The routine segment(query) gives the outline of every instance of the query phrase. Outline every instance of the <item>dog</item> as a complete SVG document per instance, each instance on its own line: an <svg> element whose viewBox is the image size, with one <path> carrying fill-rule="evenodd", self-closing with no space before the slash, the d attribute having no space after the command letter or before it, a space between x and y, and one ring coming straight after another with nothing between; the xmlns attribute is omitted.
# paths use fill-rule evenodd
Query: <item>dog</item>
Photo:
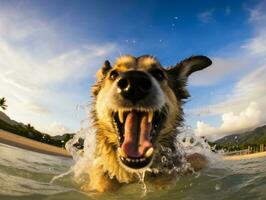
<svg viewBox="0 0 266 200"><path fill-rule="evenodd" d="M169 169L180 165L182 159L175 144L178 132L177 128L183 125L183 114L182 106L187 98L190 96L186 88L188 77L193 73L203 69L211 65L212 61L207 56L193 56L182 61L173 66L164 68L155 57L148 55L137 57L127 55L118 58L112 67L109 61L105 61L102 67L97 73L97 81L92 87L92 94L93 98L91 115L93 120L92 125L96 130L96 138L95 161L90 171L90 180L88 184L83 186L84 191L93 190L102 192L116 188L120 186L124 183L138 182L140 173L149 169L160 169L155 173L148 170L145 180L155 184L159 182L159 185L173 181L177 175L175 170L171 173L166 173L164 169ZM199 154L195 154L186 157L187 162L191 163L195 170L199 170L206 165L206 158ZM169 162L166 164L161 162L163 155ZM170 150L171 156L168 155Z"/></svg>

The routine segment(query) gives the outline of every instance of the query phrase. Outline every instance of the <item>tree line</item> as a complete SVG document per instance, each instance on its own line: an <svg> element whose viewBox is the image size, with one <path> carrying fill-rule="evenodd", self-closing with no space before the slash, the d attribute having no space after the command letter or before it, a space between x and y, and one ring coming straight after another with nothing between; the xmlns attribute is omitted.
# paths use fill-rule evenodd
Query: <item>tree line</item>
<svg viewBox="0 0 266 200"><path fill-rule="evenodd" d="M59 136L53 137L47 134L43 133L42 133L34 128L31 124L26 124L28 125L21 124L13 125L6 122L0 119L0 129L2 129L9 132L25 137L44 143L60 147L65 147L65 143L72 138L73 138L73 134L64 134L63 136ZM2 110L6 110L8 106L7 105L7 101L4 97L0 99L0 107Z"/></svg>

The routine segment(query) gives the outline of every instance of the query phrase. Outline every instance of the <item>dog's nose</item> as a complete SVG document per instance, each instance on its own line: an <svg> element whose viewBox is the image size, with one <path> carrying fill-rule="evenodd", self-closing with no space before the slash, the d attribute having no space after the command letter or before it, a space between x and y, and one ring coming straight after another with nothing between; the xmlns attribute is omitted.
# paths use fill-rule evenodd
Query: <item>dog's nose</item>
<svg viewBox="0 0 266 200"><path fill-rule="evenodd" d="M118 89L118 93L124 97L124 98L129 100L135 103L140 100L144 98L150 91L152 87L152 83L149 76L145 73L140 71L130 71L123 74L122 73L122 78L118 80L117 85Z"/></svg>

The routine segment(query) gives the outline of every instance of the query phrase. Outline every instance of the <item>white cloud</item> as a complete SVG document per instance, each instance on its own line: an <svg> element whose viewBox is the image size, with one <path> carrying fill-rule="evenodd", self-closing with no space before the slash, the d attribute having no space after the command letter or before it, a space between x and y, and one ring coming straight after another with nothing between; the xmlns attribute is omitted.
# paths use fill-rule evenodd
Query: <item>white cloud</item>
<svg viewBox="0 0 266 200"><path fill-rule="evenodd" d="M34 57L34 53L29 51L20 51L16 45L0 40L0 67L2 75L1 76L5 82L10 84L18 88L26 90L35 90L44 84L59 83L69 78L73 81L86 76L90 76L90 72L94 72L103 63L101 63L105 56L110 54L116 51L116 45L112 44L89 44L80 46L73 50L73 49L63 52L48 59L47 60Z"/></svg>
<svg viewBox="0 0 266 200"><path fill-rule="evenodd" d="M71 130L61 123L57 122L52 122L54 123L50 124L50 126L44 130L43 131L43 132L47 132L51 135L56 136L54 135L59 135L67 133L72 133Z"/></svg>
<svg viewBox="0 0 266 200"><path fill-rule="evenodd" d="M254 71L240 80L235 86L231 93L227 95L223 101L219 103L195 110L194 109L194 114L201 115L220 115L222 120L221 124L217 127L211 125L207 123L202 121L198 121L196 126L195 133L199 136L205 136L211 140L217 139L223 136L235 133L240 133L249 130L266 123L266 116L263 114L266 113L266 94L265 90L266 80L266 64L265 64Z"/></svg>
<svg viewBox="0 0 266 200"><path fill-rule="evenodd" d="M96 72L106 58L118 53L116 44L110 43L97 44L86 42L81 44L69 45L65 40L66 37L70 37L60 22L56 23L47 21L31 9L12 7L0 7L0 14L0 95L6 97L8 101L8 108L6 112L14 119L26 123L30 123L38 129L45 130L53 121L59 121L69 126L68 130L73 132L75 128L79 125L81 119L74 115L76 105L85 103L89 98L89 84L86 92L75 89L80 87L80 82L93 79ZM70 89L64 90L65 85L71 85ZM47 131L55 129L55 125ZM64 49L59 47L64 45Z"/></svg>
<svg viewBox="0 0 266 200"><path fill-rule="evenodd" d="M205 23L209 23L213 21L214 20L213 18L213 14L215 10L216 9L210 9L212 10L208 10L198 14L197 16L200 22Z"/></svg>
<svg viewBox="0 0 266 200"><path fill-rule="evenodd" d="M201 108L194 110L194 114L199 115L220 115L222 120L221 124L217 128L207 123L202 121L198 121L196 126L195 133L200 136L205 136L212 140L217 139L228 134L239 133L249 130L261 125L266 124L266 115L263 113L266 113L266 94L265 90L266 80L266 65L263 65L240 80L235 86L231 93L228 94L221 102Z"/></svg>
<svg viewBox="0 0 266 200"><path fill-rule="evenodd" d="M48 108L45 107L37 104L36 103L28 102L23 102L24 106L23 104L23 107L28 109L29 111L42 114L49 114L51 113Z"/></svg>
<svg viewBox="0 0 266 200"><path fill-rule="evenodd" d="M257 34L257 36L251 39L241 47L247 49L250 53L251 55L260 56L260 55L264 56L266 53L266 27L263 27Z"/></svg>
<svg viewBox="0 0 266 200"><path fill-rule="evenodd" d="M197 127L195 131L196 135L199 136L204 136L208 138L210 140L215 140L221 137L232 134L241 132L252 129L262 124L266 118L264 116L261 110L256 102L252 102L248 105L249 106L239 113L238 114L233 112L224 113L222 116L222 124L218 127L214 127L208 124L201 121L197 121Z"/></svg>
<svg viewBox="0 0 266 200"><path fill-rule="evenodd" d="M266 4L266 0L262 1L252 9L247 8L249 12L249 20L248 20L251 25L253 25L256 36L247 41L242 47L248 50L250 54L254 56L254 55L261 56L265 56L266 52L266 16L265 12Z"/></svg>
<svg viewBox="0 0 266 200"><path fill-rule="evenodd" d="M266 94L265 90L266 80L266 65L262 65L261 67L256 67L257 69L245 76L238 82L236 84L230 93L229 93L219 102L215 104L210 105L192 110L190 112L197 115L211 115L222 114L226 112L234 111L238 112L242 110L252 101L256 101L260 106L262 108L266 110L266 106L264 102L266 102Z"/></svg>
<svg viewBox="0 0 266 200"><path fill-rule="evenodd" d="M219 97L217 102L210 105L197 108L191 111L190 113L203 116L206 115L217 115L221 117L221 124L216 127L207 122L199 121L197 123L195 131L197 135L204 135L213 140L225 135L235 133L239 133L256 127L266 123L266 117L264 113L266 113L266 94L265 90L266 80L266 58L265 60L266 52L266 16L265 11L266 1L263 1L252 9L249 9L250 15L249 21L254 27L254 36L245 42L242 48L232 54L232 58L237 55L236 59L232 59L236 61L234 69L242 69L237 72L241 72L244 65L248 66L246 69L245 74L234 86L231 92L229 92L222 97ZM215 67L215 63L213 67L217 70L217 77L224 77L227 75L221 67ZM222 65L230 66L233 62L229 58L229 62L221 61ZM212 71L211 76L216 75L216 72ZM202 80L198 79L196 83L201 83ZM213 80L207 80L206 85ZM237 56L242 52L242 57ZM245 51L243 53L243 47ZM204 78L208 79L207 76Z"/></svg>
<svg viewBox="0 0 266 200"><path fill-rule="evenodd" d="M41 20L39 15L37 18L34 16L37 16L37 12L31 9L24 10L20 10L20 8L15 6L16 7L10 7L12 6L7 7L3 6L1 9L0 16L1 20L0 21L0 35L10 41L22 41L28 40L33 37L36 39L38 38L41 39L48 37L51 39L54 33L50 23L49 24L43 20Z"/></svg>
<svg viewBox="0 0 266 200"><path fill-rule="evenodd" d="M237 71L246 67L252 62L247 58L233 57L227 58L215 57L217 58L212 58L212 60L213 64L209 67L192 75L189 80L191 85L195 85L199 86L199 85L203 86L207 85L211 85L218 82L231 75Z"/></svg>
<svg viewBox="0 0 266 200"><path fill-rule="evenodd" d="M266 22L266 17L265 12L266 2L265 0L261 0L259 3L252 8L247 8L247 9L249 12L249 22L254 23L257 25L258 25L262 24Z"/></svg>
<svg viewBox="0 0 266 200"><path fill-rule="evenodd" d="M192 75L190 79L190 84L195 85L200 85L207 86L218 83L223 80L224 81L227 77L231 77L235 73L241 74L244 70L257 68L256 63L261 57L265 57L266 53L266 16L265 11L266 5L266 1L261 1L260 3L252 8L247 8L249 15L248 22L254 31L254 36L244 41L239 49L234 49L231 54L226 57L221 57L217 56L212 58L213 64L208 68L202 71L200 71ZM213 9L201 13L197 16L202 23L207 23L213 21L213 14L215 10ZM225 14L230 14L231 10L230 6L225 7Z"/></svg>

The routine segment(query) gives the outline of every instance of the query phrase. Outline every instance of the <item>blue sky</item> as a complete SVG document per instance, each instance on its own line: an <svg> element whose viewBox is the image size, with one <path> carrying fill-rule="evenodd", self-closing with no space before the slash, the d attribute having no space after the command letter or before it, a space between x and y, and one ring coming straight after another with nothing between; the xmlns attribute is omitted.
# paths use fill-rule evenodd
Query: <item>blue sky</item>
<svg viewBox="0 0 266 200"><path fill-rule="evenodd" d="M263 87L266 76L265 68L266 42L266 15L264 11L266 7L266 1L168 1L62 1L0 1L0 96L5 96L8 100L9 109L5 112L13 118L20 121L33 124L37 128L51 134L76 131L87 123L84 107L88 105L90 98L89 88L95 80L94 74L106 58L113 62L119 55L130 54L137 56L144 54L150 54L156 56L164 66L172 65L188 56L200 54L209 56L213 61L212 67L192 76L189 81L189 89L192 96L185 107L187 124L193 127L197 135L207 135L211 140L230 133L239 132L253 128L266 122L266 118L262 114L266 109L264 102L266 98Z"/></svg>

